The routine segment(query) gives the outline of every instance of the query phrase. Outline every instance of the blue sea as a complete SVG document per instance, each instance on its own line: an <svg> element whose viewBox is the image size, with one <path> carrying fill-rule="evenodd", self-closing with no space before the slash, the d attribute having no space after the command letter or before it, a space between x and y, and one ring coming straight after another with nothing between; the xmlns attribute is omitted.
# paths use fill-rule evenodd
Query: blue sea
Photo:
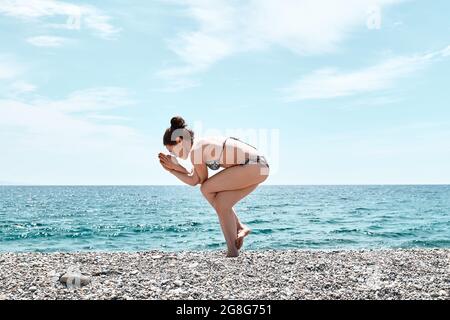
<svg viewBox="0 0 450 320"><path fill-rule="evenodd" d="M0 251L19 252L36 251L43 252L66 251L137 251L155 249L169 251L226 249L216 214L203 197L198 189L186 186L48 186L0 186ZM254 230L245 241L245 248L254 250L273 249L346 249L407 248L420 247L435 248L450 247L450 185L412 186L262 186L235 206L236 214Z"/></svg>

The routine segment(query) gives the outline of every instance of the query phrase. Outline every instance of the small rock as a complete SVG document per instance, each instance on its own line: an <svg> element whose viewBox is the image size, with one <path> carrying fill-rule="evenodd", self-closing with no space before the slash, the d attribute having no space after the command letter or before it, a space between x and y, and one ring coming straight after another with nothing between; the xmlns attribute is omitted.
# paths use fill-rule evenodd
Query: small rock
<svg viewBox="0 0 450 320"><path fill-rule="evenodd" d="M103 271L96 272L91 275L96 276L102 276L113 275L115 274L120 275L121 273L120 271L112 270L101 270Z"/></svg>
<svg viewBox="0 0 450 320"><path fill-rule="evenodd" d="M134 270L130 272L131 275L135 275L139 273L139 271L138 270Z"/></svg>
<svg viewBox="0 0 450 320"><path fill-rule="evenodd" d="M288 296L292 296L294 293L289 289L285 289L284 293Z"/></svg>
<svg viewBox="0 0 450 320"><path fill-rule="evenodd" d="M36 286L31 286L29 289L29 291L34 292L38 289L37 288Z"/></svg>
<svg viewBox="0 0 450 320"><path fill-rule="evenodd" d="M86 285L90 283L91 281L90 277L79 273L66 272L68 273L66 273L60 277L59 281L67 287L69 288L73 287L78 288Z"/></svg>
<svg viewBox="0 0 450 320"><path fill-rule="evenodd" d="M176 286L180 287L184 284L183 283L181 280L176 280L173 282Z"/></svg>
<svg viewBox="0 0 450 320"><path fill-rule="evenodd" d="M168 279L164 279L162 280L161 281L161 285L165 285L171 281Z"/></svg>
<svg viewBox="0 0 450 320"><path fill-rule="evenodd" d="M159 288L155 286L151 286L150 288L150 292L151 291L158 293L162 292L163 291Z"/></svg>
<svg viewBox="0 0 450 320"><path fill-rule="evenodd" d="M170 290L169 293L176 295L181 295L187 292L185 291L181 288L177 288L177 289Z"/></svg>
<svg viewBox="0 0 450 320"><path fill-rule="evenodd" d="M47 274L50 278L51 277L59 276L59 274L54 270L49 271Z"/></svg>

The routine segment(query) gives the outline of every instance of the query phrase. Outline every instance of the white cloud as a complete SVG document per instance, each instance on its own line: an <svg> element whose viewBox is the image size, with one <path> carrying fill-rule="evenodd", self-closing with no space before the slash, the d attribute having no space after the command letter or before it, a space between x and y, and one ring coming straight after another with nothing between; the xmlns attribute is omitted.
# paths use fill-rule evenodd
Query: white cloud
<svg viewBox="0 0 450 320"><path fill-rule="evenodd" d="M37 37L32 37L27 39L27 42L35 46L42 47L59 47L65 44L68 40L67 38L52 36L35 36Z"/></svg>
<svg viewBox="0 0 450 320"><path fill-rule="evenodd" d="M154 89L154 91L163 92L174 92L184 90L190 88L198 87L200 85L198 81L181 77L177 77L173 76L175 77L168 83L168 85L162 88ZM174 70L175 74L179 74L178 73L179 70ZM164 76L168 76L167 74Z"/></svg>
<svg viewBox="0 0 450 320"><path fill-rule="evenodd" d="M12 93L17 95L18 94L29 93L34 92L37 88L36 86L30 83L25 81L19 80L20 81L16 81L11 84L10 89L12 92Z"/></svg>
<svg viewBox="0 0 450 320"><path fill-rule="evenodd" d="M58 100L42 99L26 102L15 99L6 99L0 100L0 124L6 126L23 126L33 128L37 128L41 127L45 131L53 128L70 130L72 126L77 126L81 128L80 132L88 133L99 129L96 124L85 120L93 114L89 114L86 118L83 113L87 112L107 110L129 106L133 101L129 96L128 90L116 87L102 87L76 91L68 95L66 99ZM120 133L127 131L131 132L132 130L122 128Z"/></svg>
<svg viewBox="0 0 450 320"><path fill-rule="evenodd" d="M17 75L18 71L14 66L6 65L1 65L0 63L0 79L9 79L14 77Z"/></svg>
<svg viewBox="0 0 450 320"><path fill-rule="evenodd" d="M108 110L128 107L135 102L132 95L126 88L114 87L99 87L75 91L60 99L49 99L40 95L35 85L19 78L23 73L23 66L18 64L12 56L0 55L0 68L3 80L0 78L0 148L2 152L0 158L0 180L26 184L145 184L152 180L152 170L157 168L159 164L156 157L157 149L162 143L158 140L144 136L132 127L123 125L122 121L130 119L107 113Z"/></svg>
<svg viewBox="0 0 450 320"><path fill-rule="evenodd" d="M341 1L329 0L256 0L240 1L212 0L188 0L174 2L185 7L185 14L196 22L198 28L192 31L179 33L176 38L169 41L169 46L185 64L161 71L160 75L169 79L192 74L203 71L216 62L233 54L244 51L260 50L273 46L281 46L301 55L328 53L335 50L340 42L342 42L355 27L365 27L369 8L376 6L380 8L400 2L402 0L345 0Z"/></svg>
<svg viewBox="0 0 450 320"><path fill-rule="evenodd" d="M68 95L65 99L49 101L45 100L34 101L36 105L66 113L75 113L97 111L113 109L128 106L135 102L130 96L130 92L126 89L118 87L100 87L94 88L76 91Z"/></svg>
<svg viewBox="0 0 450 320"><path fill-rule="evenodd" d="M153 142L155 147L160 145L130 127L119 124L111 124L103 120L124 120L112 115L97 113L71 113L75 111L88 111L127 107L130 100L124 96L125 89L102 89L96 88L72 93L65 99L57 101L46 99L47 103L14 99L0 99L0 148L3 152L0 158L0 180L36 184L125 184L130 183L141 184L150 181L150 173L155 161L151 161L152 154L147 145ZM82 105L78 108L74 106L78 101ZM105 96L108 92L112 94L109 99ZM87 93L82 99L83 92ZM119 100L114 101L117 96Z"/></svg>
<svg viewBox="0 0 450 320"><path fill-rule="evenodd" d="M442 51L442 56L446 57L449 56L450 56L450 45L448 46L443 50Z"/></svg>
<svg viewBox="0 0 450 320"><path fill-rule="evenodd" d="M128 121L131 119L127 117L108 115L97 114L93 113L95 114L90 114L86 115L86 118L91 119L105 121Z"/></svg>
<svg viewBox="0 0 450 320"><path fill-rule="evenodd" d="M65 18L64 24L55 25L58 27L69 29L80 29L85 27L91 30L100 36L106 38L110 38L120 31L110 23L111 18L92 5L78 5L67 2L51 0L0 0L0 14L28 20L61 16Z"/></svg>
<svg viewBox="0 0 450 320"><path fill-rule="evenodd" d="M14 59L9 56L5 55L0 55L0 80L10 79L14 78L23 72L23 66L19 65Z"/></svg>
<svg viewBox="0 0 450 320"><path fill-rule="evenodd" d="M441 57L445 57L447 48L435 52L412 56L397 57L386 60L374 66L350 72L344 72L331 68L319 69L305 76L298 80L293 84L282 90L287 94L286 101L292 101L314 99L326 99L350 96L365 93L377 91L389 88L393 85L395 81L408 75L424 67L429 63Z"/></svg>
<svg viewBox="0 0 450 320"><path fill-rule="evenodd" d="M36 89L35 85L26 81L17 79L25 72L25 66L17 62L14 56L8 55L0 55L0 96L9 97L17 97L23 94L33 93Z"/></svg>

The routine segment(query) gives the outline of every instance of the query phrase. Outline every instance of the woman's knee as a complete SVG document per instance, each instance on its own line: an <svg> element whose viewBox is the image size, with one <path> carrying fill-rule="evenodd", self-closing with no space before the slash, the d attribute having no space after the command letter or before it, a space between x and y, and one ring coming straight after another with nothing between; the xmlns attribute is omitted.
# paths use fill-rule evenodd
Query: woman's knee
<svg viewBox="0 0 450 320"><path fill-rule="evenodd" d="M215 198L214 201L214 207L218 214L224 214L229 212L232 207L230 205L226 198L224 197L219 193L218 193Z"/></svg>
<svg viewBox="0 0 450 320"><path fill-rule="evenodd" d="M208 187L208 183L204 182L200 187L200 190L201 192L205 197L210 194L210 191Z"/></svg>

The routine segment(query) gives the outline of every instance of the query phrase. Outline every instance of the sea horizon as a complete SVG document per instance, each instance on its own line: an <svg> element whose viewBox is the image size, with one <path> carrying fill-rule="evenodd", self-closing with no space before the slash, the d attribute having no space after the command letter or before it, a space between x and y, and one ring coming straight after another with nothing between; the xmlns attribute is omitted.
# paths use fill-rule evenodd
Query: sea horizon
<svg viewBox="0 0 450 320"><path fill-rule="evenodd" d="M160 186L165 187L192 187L182 184L1 184L0 182L0 186L6 186L29 187L78 187L76 186L84 187L124 187L156 187ZM257 187L259 188L269 186L450 186L450 183L380 183L354 184L350 183L348 184L262 184Z"/></svg>

